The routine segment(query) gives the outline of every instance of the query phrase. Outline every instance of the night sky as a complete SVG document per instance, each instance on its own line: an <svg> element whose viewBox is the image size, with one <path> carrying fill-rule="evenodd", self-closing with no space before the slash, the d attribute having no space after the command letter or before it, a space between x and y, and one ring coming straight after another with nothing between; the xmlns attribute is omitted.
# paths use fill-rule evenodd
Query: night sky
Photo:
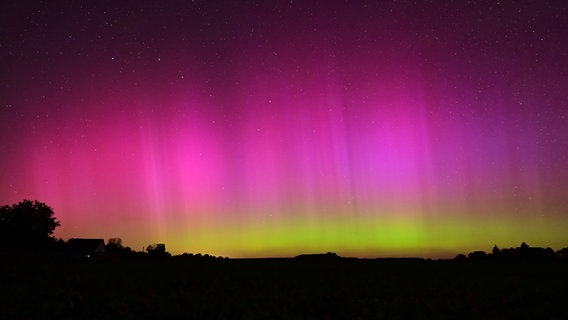
<svg viewBox="0 0 568 320"><path fill-rule="evenodd" d="M568 245L568 1L200 1L11 1L0 6L0 205L15 203L25 198L50 204L62 224L55 237L118 237L134 249L161 241L171 253L198 252L234 257L292 256L296 254L333 251L341 255L365 257L386 256L444 257L474 250L517 246L521 243L558 249Z"/></svg>

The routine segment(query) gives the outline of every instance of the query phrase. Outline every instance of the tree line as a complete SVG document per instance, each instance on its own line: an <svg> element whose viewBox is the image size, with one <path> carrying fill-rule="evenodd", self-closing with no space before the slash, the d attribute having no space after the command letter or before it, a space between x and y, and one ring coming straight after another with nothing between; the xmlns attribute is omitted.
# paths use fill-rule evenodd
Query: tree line
<svg viewBox="0 0 568 320"><path fill-rule="evenodd" d="M40 201L25 199L16 204L0 206L0 253L17 254L47 254L53 256L64 256L74 255L78 257L90 257L104 252L112 257L136 257L167 258L171 257L164 243L157 243L148 245L141 251L136 251L123 244L121 238L110 238L106 243L101 239L70 239L66 242L62 239L56 239L53 235L56 228L61 226L61 222L55 217L55 213L51 207ZM213 256L197 254L196 255L185 253L180 258L219 258ZM104 247L101 251L96 246L100 244Z"/></svg>
<svg viewBox="0 0 568 320"><path fill-rule="evenodd" d="M455 260L568 260L568 248L564 248L556 251L549 247L545 248L539 247L532 247L524 242L518 247L514 248L507 248L501 249L496 245L494 245L493 249L488 253L484 251L476 251L470 252L467 256L464 254L460 254L455 257Z"/></svg>
<svg viewBox="0 0 568 320"><path fill-rule="evenodd" d="M106 244L101 238L98 245L96 239L71 239L67 241L56 239L53 235L56 228L61 226L61 222L56 218L53 209L42 202L25 199L16 204L0 206L0 253L4 252L21 254L38 253L47 253L63 254L70 253L82 256L91 256L88 249L82 248L84 244L93 245L92 254L101 253L94 248L102 243L103 251L113 256L128 257L137 257L168 258L172 256L166 249L166 245L162 243L151 244L145 247L141 252L133 250L129 247L124 246L120 238L109 238ZM473 251L467 255L463 254L456 255L455 260L568 260L568 247L555 251L550 248L531 247L524 242L517 248L500 249L495 245L490 253L483 251ZM208 255L184 253L175 257L185 259L214 259L223 258ZM324 255L299 255L297 259L312 259L316 258L335 259L339 258L335 253L328 253Z"/></svg>

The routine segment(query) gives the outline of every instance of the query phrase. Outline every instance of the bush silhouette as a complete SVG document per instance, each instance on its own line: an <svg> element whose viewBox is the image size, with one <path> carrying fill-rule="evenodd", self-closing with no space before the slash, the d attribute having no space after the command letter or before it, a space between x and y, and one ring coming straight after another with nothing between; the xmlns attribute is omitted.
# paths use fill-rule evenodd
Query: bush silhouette
<svg viewBox="0 0 568 320"><path fill-rule="evenodd" d="M171 257L170 253L166 251L166 249L165 244L161 243L157 243L159 244L154 244L150 245L146 248L146 252L151 256L154 257Z"/></svg>

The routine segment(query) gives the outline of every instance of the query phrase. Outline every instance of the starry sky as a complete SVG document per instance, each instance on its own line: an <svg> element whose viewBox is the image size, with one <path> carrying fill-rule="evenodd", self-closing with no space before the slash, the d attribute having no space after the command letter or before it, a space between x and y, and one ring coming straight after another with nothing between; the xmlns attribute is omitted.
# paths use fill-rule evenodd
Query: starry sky
<svg viewBox="0 0 568 320"><path fill-rule="evenodd" d="M13 1L0 6L0 204L13 204L25 198L45 202L53 208L62 225L56 230L55 237L119 237L136 251L151 243L165 243L170 253L199 252L232 257L268 257L332 251L345 256L371 257L384 256L447 257L474 250L517 246L521 243L558 249L568 246L568 109L568 4L564 1L299 1Z"/></svg>

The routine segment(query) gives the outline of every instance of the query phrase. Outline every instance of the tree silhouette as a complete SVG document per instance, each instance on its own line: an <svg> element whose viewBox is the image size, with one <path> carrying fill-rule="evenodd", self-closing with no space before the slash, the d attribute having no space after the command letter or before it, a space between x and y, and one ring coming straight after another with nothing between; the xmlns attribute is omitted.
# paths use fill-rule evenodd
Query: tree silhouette
<svg viewBox="0 0 568 320"><path fill-rule="evenodd" d="M127 246L124 246L121 238L109 238L105 247L105 252L108 253L121 255L125 256L127 255L131 255L133 252L131 248Z"/></svg>
<svg viewBox="0 0 568 320"><path fill-rule="evenodd" d="M24 199L20 202L11 206L6 205L0 208L0 249L7 250L29 250L40 249L51 243L55 240L52 235L56 227L60 226L60 222L55 217L52 208L41 202Z"/></svg>
<svg viewBox="0 0 568 320"><path fill-rule="evenodd" d="M497 245L494 245L493 249L492 250L492 254L498 255L501 252Z"/></svg>
<svg viewBox="0 0 568 320"><path fill-rule="evenodd" d="M122 244L122 239L120 238L109 238L105 247L105 251L108 252L119 252L123 250L124 248Z"/></svg>
<svg viewBox="0 0 568 320"><path fill-rule="evenodd" d="M149 245L146 249L147 253L151 256L156 257L168 257L171 255L166 250L165 244L161 243L157 244L155 244Z"/></svg>

